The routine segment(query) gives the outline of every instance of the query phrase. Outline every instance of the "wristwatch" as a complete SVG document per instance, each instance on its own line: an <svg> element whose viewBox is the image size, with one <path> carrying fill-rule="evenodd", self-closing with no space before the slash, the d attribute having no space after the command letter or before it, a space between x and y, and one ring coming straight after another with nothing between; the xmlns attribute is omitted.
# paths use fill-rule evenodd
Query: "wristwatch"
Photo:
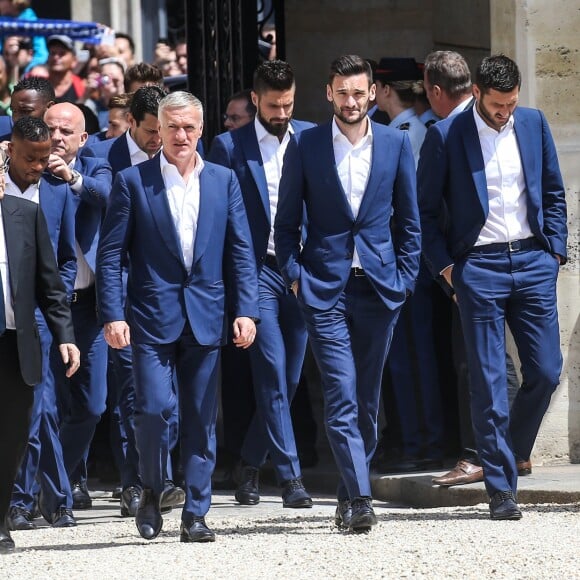
<svg viewBox="0 0 580 580"><path fill-rule="evenodd" d="M80 178L81 176L79 172L73 169L71 172L72 173L72 177L71 178L68 182L69 185L71 186L75 185Z"/></svg>

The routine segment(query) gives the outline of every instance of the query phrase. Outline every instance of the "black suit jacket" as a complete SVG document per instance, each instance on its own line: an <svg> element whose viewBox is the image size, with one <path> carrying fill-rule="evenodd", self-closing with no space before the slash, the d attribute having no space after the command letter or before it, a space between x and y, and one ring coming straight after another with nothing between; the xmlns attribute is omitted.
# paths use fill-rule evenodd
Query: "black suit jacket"
<svg viewBox="0 0 580 580"><path fill-rule="evenodd" d="M35 306L39 306L44 315L50 330L57 344L75 342L72 319L63 283L60 277L45 220L39 206L32 202L11 196L6 196L1 201L3 226L5 235L9 274L16 329L20 368L24 382L32 386L40 382L42 373L42 363L39 333L35 318Z"/></svg>

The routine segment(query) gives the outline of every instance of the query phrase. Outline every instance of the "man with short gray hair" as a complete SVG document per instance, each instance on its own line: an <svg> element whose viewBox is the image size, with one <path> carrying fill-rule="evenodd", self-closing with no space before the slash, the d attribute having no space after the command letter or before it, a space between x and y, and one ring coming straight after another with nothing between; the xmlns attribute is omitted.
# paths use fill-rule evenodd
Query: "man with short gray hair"
<svg viewBox="0 0 580 580"><path fill-rule="evenodd" d="M160 502L164 486L163 470L168 454L168 421L175 399L172 383L174 371L177 376L181 422L181 449L186 495L182 516L181 542L212 542L216 535L207 527L204 517L211 503L211 476L215 466L218 364L220 347L224 337L226 295L235 314L233 325L234 343L241 348L247 348L254 342L256 331L255 322L259 317L256 267L250 244L251 237L237 178L231 170L202 160L196 149L203 127L203 108L200 101L189 93L179 91L162 98L158 110L162 152L151 159L117 174L101 234L97 272L100 311L108 344L116 350L132 344L135 384L135 431L143 490L136 516L137 527L142 538L151 540L160 533L162 525ZM127 298L123 297L122 274L124 264L128 264Z"/></svg>

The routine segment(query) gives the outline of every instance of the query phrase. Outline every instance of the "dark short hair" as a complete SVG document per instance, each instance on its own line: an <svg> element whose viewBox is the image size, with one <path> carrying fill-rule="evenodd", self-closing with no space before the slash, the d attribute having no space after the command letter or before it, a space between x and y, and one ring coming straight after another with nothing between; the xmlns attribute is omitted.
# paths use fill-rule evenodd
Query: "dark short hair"
<svg viewBox="0 0 580 580"><path fill-rule="evenodd" d="M258 95L270 90L283 91L290 90L295 84L294 72L288 63L280 60L274 60L261 63L255 70L253 78L253 89Z"/></svg>
<svg viewBox="0 0 580 580"><path fill-rule="evenodd" d="M50 131L48 125L40 118L25 116L17 120L14 124L12 132L12 140L13 138L34 142L42 142L50 139Z"/></svg>
<svg viewBox="0 0 580 580"><path fill-rule="evenodd" d="M246 105L246 110L249 115L256 115L256 108L252 101L251 94L251 90L247 89L235 93L229 98L228 102L235 101L245 101Z"/></svg>
<svg viewBox="0 0 580 580"><path fill-rule="evenodd" d="M48 79L34 76L30 76L21 79L14 87L12 91L12 95L22 91L34 91L38 92L46 103L56 100L54 89Z"/></svg>
<svg viewBox="0 0 580 580"><path fill-rule="evenodd" d="M116 32L115 35L115 39L120 38L125 39L127 40L132 52L134 53L135 51L135 44L133 39L129 34L122 32Z"/></svg>
<svg viewBox="0 0 580 580"><path fill-rule="evenodd" d="M330 86L336 76L341 76L348 77L363 74L367 75L369 86L372 84L373 76L371 64L366 60L357 55L344 55L334 60L330 65L329 82Z"/></svg>
<svg viewBox="0 0 580 580"><path fill-rule="evenodd" d="M158 66L144 62L141 62L129 67L124 74L124 87L126 92L128 92L132 83L135 82L154 84L161 86L163 85L163 72Z"/></svg>
<svg viewBox="0 0 580 580"><path fill-rule="evenodd" d="M521 86L521 75L517 64L512 59L502 54L486 57L482 60L477 69L475 77L475 83L484 93L492 89L501 92L510 92Z"/></svg>
<svg viewBox="0 0 580 580"><path fill-rule="evenodd" d="M150 85L139 88L133 95L130 106L130 112L138 125L144 120L146 113L158 117L158 109L160 101L166 96L166 92L161 88L155 85Z"/></svg>
<svg viewBox="0 0 580 580"><path fill-rule="evenodd" d="M465 94L470 93L472 84L470 71L468 65L463 56L454 51L434 51L425 58L424 69L425 75L430 85L437 85L452 98Z"/></svg>

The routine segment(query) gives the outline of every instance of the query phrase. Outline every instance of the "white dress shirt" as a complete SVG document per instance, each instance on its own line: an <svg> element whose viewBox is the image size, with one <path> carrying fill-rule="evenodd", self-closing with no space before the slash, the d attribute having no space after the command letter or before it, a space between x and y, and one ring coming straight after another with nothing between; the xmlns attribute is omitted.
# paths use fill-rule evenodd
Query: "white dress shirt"
<svg viewBox="0 0 580 580"><path fill-rule="evenodd" d="M149 155L140 148L130 135L130 131L126 132L127 143L131 161L131 165L134 166L145 161L149 160Z"/></svg>
<svg viewBox="0 0 580 580"><path fill-rule="evenodd" d="M26 199L35 203L39 205L39 183L33 184L28 186L26 190L23 193L20 189L10 178L8 171L6 171L4 175L5 175L5 195L11 195L17 197Z"/></svg>
<svg viewBox="0 0 580 580"><path fill-rule="evenodd" d="M476 246L493 243L510 241L528 238L533 236L528 222L527 211L526 189L520 154L514 129L514 119L512 114L507 124L498 131L488 126L474 107L474 117L479 137L484 162L489 206L488 216L475 244Z"/></svg>
<svg viewBox="0 0 580 580"><path fill-rule="evenodd" d="M204 166L204 162L196 151L196 166L186 183L175 165L170 163L161 151L160 158L160 166L174 225L180 241L183 259L188 270L190 270L193 262L194 247L200 203L200 174Z"/></svg>
<svg viewBox="0 0 580 580"><path fill-rule="evenodd" d="M6 329L13 330L15 329L15 323L14 312L12 302L12 297L10 287L10 280L8 264L7 249L2 214L2 208L0 204L0 274L2 278L2 282L3 296L0 298L4 301L5 309L5 317Z"/></svg>
<svg viewBox="0 0 580 580"><path fill-rule="evenodd" d="M275 256L274 240L273 236L275 219L278 201L278 192L282 171L284 155L291 137L289 136L294 132L291 125L287 126L289 127L281 141L275 136L269 133L264 127L256 116L254 120L254 124L268 189L269 204L270 210L271 227L268 242L267 253Z"/></svg>
<svg viewBox="0 0 580 580"><path fill-rule="evenodd" d="M370 122L367 118L367 130L365 135L356 145L352 145L348 139L341 131L333 117L332 128L333 147L336 166L339 179L352 211L353 215L356 219L364 194L370 174L372 159L373 136ZM361 267L359 256L355 247L353 254L352 267Z"/></svg>
<svg viewBox="0 0 580 580"><path fill-rule="evenodd" d="M85 258L84 254L76 240L75 241L77 264L77 272L74 285L74 290L86 289L95 284L95 275ZM75 194L79 195L83 185L83 178L81 174L79 178L74 185L70 186ZM69 168L73 170L76 160L76 156L69 164Z"/></svg>

